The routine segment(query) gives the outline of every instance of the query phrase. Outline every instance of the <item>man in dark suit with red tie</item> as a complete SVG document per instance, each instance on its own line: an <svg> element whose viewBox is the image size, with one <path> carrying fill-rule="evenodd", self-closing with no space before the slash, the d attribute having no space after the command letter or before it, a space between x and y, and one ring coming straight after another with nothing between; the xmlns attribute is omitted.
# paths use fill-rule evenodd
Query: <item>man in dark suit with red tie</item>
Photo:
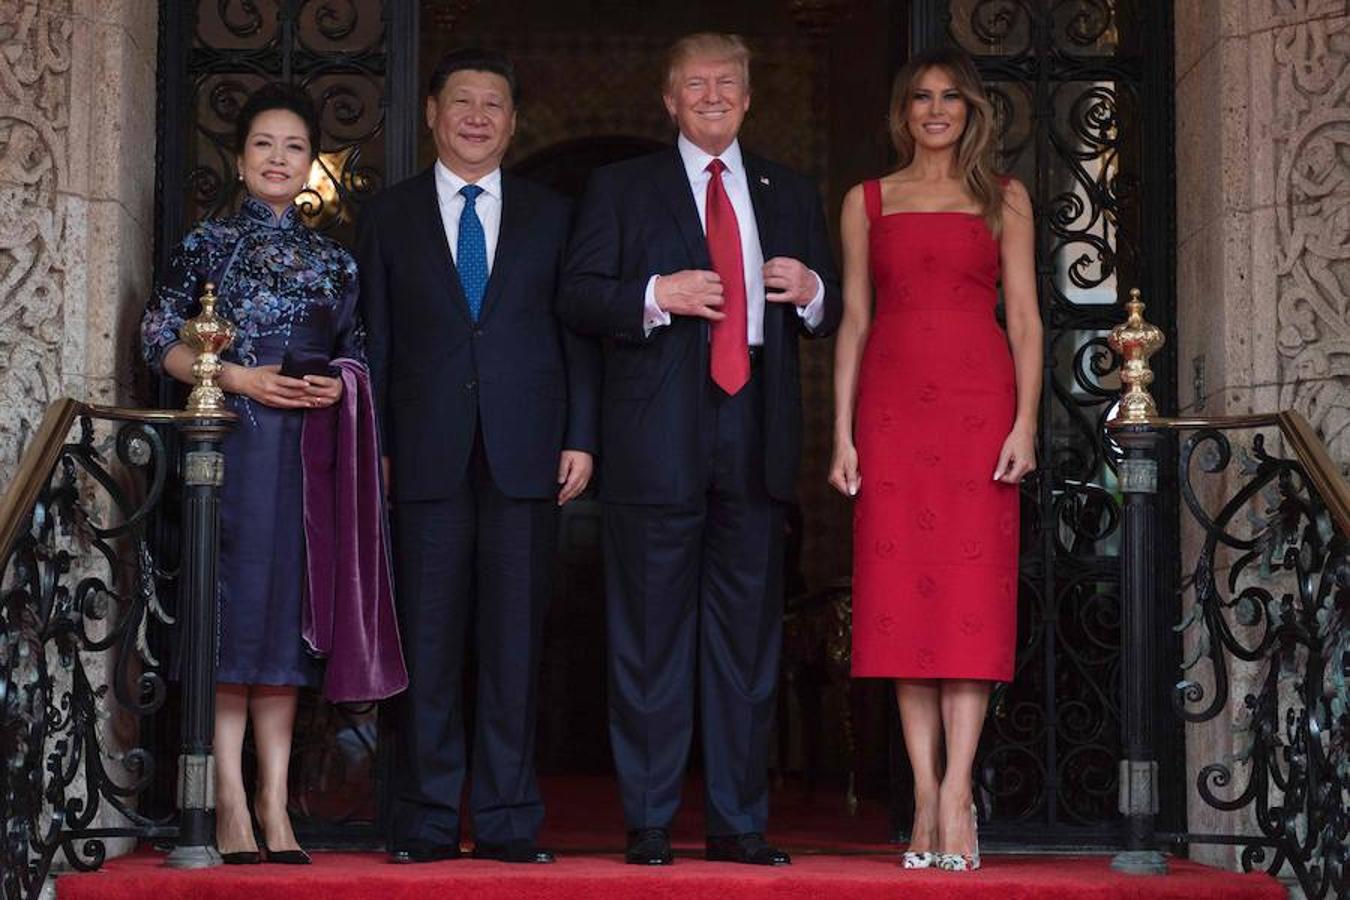
<svg viewBox="0 0 1350 900"><path fill-rule="evenodd" d="M736 136L750 104L749 52L738 36L700 33L677 41L670 54L664 101L680 133L676 147L596 171L577 213L559 301L560 316L576 331L604 338L600 479L604 515L611 739L628 830L627 862L654 865L672 862L668 828L675 814L692 734L697 672L707 798L707 859L769 865L787 864L790 857L763 839L767 815L767 758L781 639L784 512L794 492L801 438L798 336L825 336L836 328L842 307L817 189L808 179L742 150Z"/></svg>
<svg viewBox="0 0 1350 900"><path fill-rule="evenodd" d="M544 813L535 775L536 683L556 540L557 509L586 488L596 447L599 352L595 342L577 337L559 324L553 310L571 213L563 198L499 168L516 126L517 84L507 58L492 51L458 50L443 56L432 77L425 113L439 157L432 167L380 194L361 215L358 256L370 371L383 433L394 529L396 596L411 681L401 705L392 782L390 851L396 862L427 862L458 857L467 756L462 681L470 623L478 668L470 802L477 858L527 863L553 861L535 842Z"/></svg>

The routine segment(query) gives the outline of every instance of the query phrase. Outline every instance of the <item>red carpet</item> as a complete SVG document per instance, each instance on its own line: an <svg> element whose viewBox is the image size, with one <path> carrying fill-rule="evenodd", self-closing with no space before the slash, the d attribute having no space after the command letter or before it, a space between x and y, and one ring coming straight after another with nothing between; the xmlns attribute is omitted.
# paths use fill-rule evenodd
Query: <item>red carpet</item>
<svg viewBox="0 0 1350 900"><path fill-rule="evenodd" d="M864 802L855 816L846 814L843 789L822 787L808 797L796 781L773 791L768 838L789 850L888 851L888 813L880 804ZM541 845L561 851L595 853L619 853L623 848L624 826L617 784L613 776L555 776L540 779L547 811ZM703 785L699 778L691 777L685 781L680 808L671 829L674 847L702 851L704 840Z"/></svg>
<svg viewBox="0 0 1350 900"><path fill-rule="evenodd" d="M1173 861L1170 876L1134 877L1111 872L1108 857L990 856L981 872L966 874L900 870L893 853L846 856L799 855L791 867L770 870L681 858L671 868L645 869L623 865L617 856L563 857L556 865L535 867L466 860L414 866L390 866L380 854L318 853L313 867L227 867L187 872L165 870L158 854L142 853L110 862L101 873L61 876L57 882L57 900L178 900L419 900L438 897L483 900L813 900L963 900L970 897L997 900L1285 900L1284 890L1270 877L1219 872L1185 861Z"/></svg>
<svg viewBox="0 0 1350 900"><path fill-rule="evenodd" d="M1285 900L1285 891L1270 877L1219 872L1184 860L1173 861L1170 876L1133 878L1110 871L1110 856L986 855L984 869L968 875L899 869L897 848L887 844L887 815L880 806L865 804L855 817L844 813L842 791L821 788L811 798L792 783L774 792L769 838L796 854L793 866L774 870L702 861L703 826L701 785L691 777L671 833L679 858L672 868L646 869L622 865L623 822L613 777L572 777L542 779L548 814L541 843L560 852L560 862L551 866L517 866L469 860L410 866L389 865L381 853L319 852L312 867L252 866L181 872L162 867L163 856L148 850L109 862L101 873L61 875L57 881L57 900L399 900L403 898L468 898L472 900L719 900L934 900L1050 898L1054 900Z"/></svg>

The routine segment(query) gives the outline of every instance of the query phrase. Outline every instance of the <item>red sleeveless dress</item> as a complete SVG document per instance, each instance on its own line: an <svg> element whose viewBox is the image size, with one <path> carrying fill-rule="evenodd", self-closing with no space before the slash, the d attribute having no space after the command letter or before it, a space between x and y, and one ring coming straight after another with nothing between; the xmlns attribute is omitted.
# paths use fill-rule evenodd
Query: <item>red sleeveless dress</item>
<svg viewBox="0 0 1350 900"><path fill-rule="evenodd" d="M852 668L854 677L1012 679L1015 652L1019 515L1018 488L993 480L998 455L1015 417L1015 379L1009 344L995 317L1000 267L999 246L981 217L973 214L904 212L882 215L880 182L864 183L875 310L859 372L855 436L861 480L854 521Z"/></svg>

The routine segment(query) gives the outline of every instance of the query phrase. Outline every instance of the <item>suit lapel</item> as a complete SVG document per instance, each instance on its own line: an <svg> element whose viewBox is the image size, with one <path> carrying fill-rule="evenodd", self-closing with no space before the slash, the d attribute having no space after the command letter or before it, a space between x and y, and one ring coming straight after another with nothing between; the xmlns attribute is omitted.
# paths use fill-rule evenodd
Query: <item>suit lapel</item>
<svg viewBox="0 0 1350 900"><path fill-rule="evenodd" d="M760 243L765 262L776 256L776 203L771 181L763 172L757 159L743 151L742 155Z"/></svg>
<svg viewBox="0 0 1350 900"><path fill-rule="evenodd" d="M445 279L445 289L449 296L451 306L468 321L469 316L467 303L449 245L440 211L434 166L425 171L422 177L424 181L417 192L422 229L432 244L433 257L436 261L432 268L437 275Z"/></svg>
<svg viewBox="0 0 1350 900"><path fill-rule="evenodd" d="M657 175L661 191L677 223L680 234L691 262L691 269L712 269L706 240L681 156L677 148L671 148L665 155Z"/></svg>
<svg viewBox="0 0 1350 900"><path fill-rule="evenodd" d="M764 173L759 160L743 150L742 155L762 253L765 263L777 255L777 236L776 232L777 208L773 185L769 177ZM781 358L780 348L783 331L783 316L791 313L784 304L765 301L763 309L763 337L766 360L777 361Z"/></svg>
<svg viewBox="0 0 1350 900"><path fill-rule="evenodd" d="M502 205L497 244L481 311L479 321L485 320L504 290L504 285L509 279L514 266L510 265L511 260L517 258L519 246L528 235L523 224L529 220L529 202L524 192L516 189L515 179L503 173L501 183Z"/></svg>

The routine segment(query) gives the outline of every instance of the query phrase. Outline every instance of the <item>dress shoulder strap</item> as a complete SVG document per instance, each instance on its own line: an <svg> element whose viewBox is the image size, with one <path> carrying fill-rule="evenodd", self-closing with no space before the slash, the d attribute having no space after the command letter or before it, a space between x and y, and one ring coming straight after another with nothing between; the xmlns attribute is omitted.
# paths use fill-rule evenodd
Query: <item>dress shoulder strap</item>
<svg viewBox="0 0 1350 900"><path fill-rule="evenodd" d="M869 222L874 222L881 217L882 202L881 197L881 187L879 179L864 181L863 188L866 214Z"/></svg>

